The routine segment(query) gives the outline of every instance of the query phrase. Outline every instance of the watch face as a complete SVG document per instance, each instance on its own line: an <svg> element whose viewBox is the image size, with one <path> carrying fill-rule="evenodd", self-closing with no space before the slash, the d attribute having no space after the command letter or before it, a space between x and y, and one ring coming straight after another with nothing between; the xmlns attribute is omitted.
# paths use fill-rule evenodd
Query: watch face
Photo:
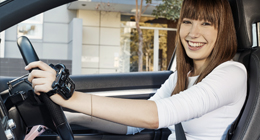
<svg viewBox="0 0 260 140"><path fill-rule="evenodd" d="M68 90L69 89L71 88L71 84L69 82L67 85Z"/></svg>
<svg viewBox="0 0 260 140"><path fill-rule="evenodd" d="M65 83L66 88L68 89L70 93L73 92L74 92L74 88L75 84L68 78Z"/></svg>
<svg viewBox="0 0 260 140"><path fill-rule="evenodd" d="M57 89L58 87L57 93L61 95L63 98L67 100L68 99L71 97L75 89L75 85L73 81L71 80L69 76L69 72L64 65L60 64L59 64L55 66L58 70L57 76L55 82Z"/></svg>

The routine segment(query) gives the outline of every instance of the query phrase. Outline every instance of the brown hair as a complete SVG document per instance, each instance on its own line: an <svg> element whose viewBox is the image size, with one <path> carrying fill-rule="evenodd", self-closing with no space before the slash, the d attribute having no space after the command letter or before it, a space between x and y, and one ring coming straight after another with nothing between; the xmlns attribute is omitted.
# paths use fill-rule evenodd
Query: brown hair
<svg viewBox="0 0 260 140"><path fill-rule="evenodd" d="M177 83L175 88L172 94L177 94L183 90L187 89L187 85L188 81L187 74L193 67L193 63L192 59L188 57L181 42L180 37L180 28L184 18L188 18L196 20L203 20L211 22L218 31L217 39L216 40L215 45L211 53L207 59L203 68L196 82L196 83L200 82L204 78L216 67L220 64L233 58L236 52L237 48L237 44L236 35L233 18L231 9L229 4L227 0L184 0L181 11L177 29L176 40L176 44L177 48L176 50L177 64L176 68L177 72Z"/></svg>

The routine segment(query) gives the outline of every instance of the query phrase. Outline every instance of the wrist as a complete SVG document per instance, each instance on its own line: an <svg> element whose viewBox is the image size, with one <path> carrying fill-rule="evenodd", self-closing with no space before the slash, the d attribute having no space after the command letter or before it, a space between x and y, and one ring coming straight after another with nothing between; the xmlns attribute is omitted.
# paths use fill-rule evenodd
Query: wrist
<svg viewBox="0 0 260 140"><path fill-rule="evenodd" d="M64 105L66 105L65 101L66 102L65 98L64 100L63 97L58 94L53 94L55 95L50 96L50 99L54 102L62 107L67 107Z"/></svg>
<svg viewBox="0 0 260 140"><path fill-rule="evenodd" d="M66 100L67 100L71 97L74 92L75 88L75 85L73 81L69 76L69 71L70 70L66 69L65 65L61 64L58 64L54 66L53 64L50 64L50 68L51 66L56 72L56 78L52 84L52 90L50 90L47 94L49 97L57 93Z"/></svg>

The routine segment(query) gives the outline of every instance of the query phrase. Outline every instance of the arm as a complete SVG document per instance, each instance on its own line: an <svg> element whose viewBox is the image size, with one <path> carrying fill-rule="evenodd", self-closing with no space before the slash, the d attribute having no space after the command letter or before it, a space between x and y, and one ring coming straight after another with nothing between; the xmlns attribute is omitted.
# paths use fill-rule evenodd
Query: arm
<svg viewBox="0 0 260 140"><path fill-rule="evenodd" d="M58 104L64 107L93 116L122 124L138 127L148 128L153 129L158 128L158 121L157 108L155 102L146 100L137 100L123 99L104 97L87 94L79 92L74 92L73 96L69 100L65 100L57 94L51 96L51 99Z"/></svg>
<svg viewBox="0 0 260 140"><path fill-rule="evenodd" d="M158 118L157 109L156 105L154 101L140 100L121 99L104 97L96 96L79 92L74 92L73 96L69 100L65 100L57 94L50 97L56 103L64 107L66 107L79 112L107 120L123 124L137 127L141 127L153 129L158 127ZM40 92L47 92L51 90L51 83L55 80L56 72L50 67L46 64L42 62L38 61L39 62L33 62L24 68L27 70L38 67L42 70L33 70L28 77L28 81L32 82L32 86L36 94L40 95Z"/></svg>
<svg viewBox="0 0 260 140"><path fill-rule="evenodd" d="M126 134L127 132L127 126L125 125L120 124L109 121L94 117L92 117L88 115L81 113L75 113L64 111L64 113L69 123L70 124L74 124L86 127L93 129L99 130L110 133L119 134Z"/></svg>
<svg viewBox="0 0 260 140"><path fill-rule="evenodd" d="M132 134L133 135L142 131L145 128L141 128L128 126L113 122L90 116L82 113L73 113L65 111L64 112L64 113L66 117L69 124L74 124L86 127L93 129L99 130L110 133L119 134L124 134L128 135Z"/></svg>

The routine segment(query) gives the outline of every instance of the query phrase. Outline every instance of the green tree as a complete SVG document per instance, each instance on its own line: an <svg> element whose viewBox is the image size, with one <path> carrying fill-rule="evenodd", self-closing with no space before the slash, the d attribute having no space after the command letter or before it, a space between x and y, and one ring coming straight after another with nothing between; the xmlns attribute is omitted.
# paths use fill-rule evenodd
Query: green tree
<svg viewBox="0 0 260 140"><path fill-rule="evenodd" d="M155 10L154 9L152 14L157 18L160 17L163 17L169 20L175 20L179 19L181 6L183 1L184 0L162 0L163 3L158 5Z"/></svg>
<svg viewBox="0 0 260 140"><path fill-rule="evenodd" d="M179 18L180 12L181 7L183 0L162 0L163 3L158 5L152 14L157 18L159 17L163 17L169 20L175 20ZM138 35L138 71L142 71L143 69L143 34L141 29L139 23L141 16L146 10L152 2L152 0L146 0L146 7L143 9L142 10L143 4L143 0L141 0L140 7L138 4L138 0L136 0L136 15L135 13L136 28Z"/></svg>
<svg viewBox="0 0 260 140"><path fill-rule="evenodd" d="M142 64L143 62L142 69L144 71L153 71L153 59L154 53L153 55L154 41L154 30L148 29L141 29L143 34L143 38L142 53L143 51L142 58ZM139 62L139 58L140 58L138 53L139 45L139 36L137 30L133 28L131 31L130 37L129 39L131 40L130 45L131 46L130 49L131 54L130 61L130 70L131 72L136 71L140 71L138 70L139 66L138 64ZM167 68L167 31L163 30L162 29L159 33L159 48L161 52L160 55L162 55L160 61L159 61L161 68L161 70L166 70ZM152 24L141 22L140 21L140 26L153 27L167 27L167 25L157 24Z"/></svg>
<svg viewBox="0 0 260 140"><path fill-rule="evenodd" d="M145 8L143 9L142 10L143 6L143 0L141 0L140 6L138 6L138 1L140 0L136 0L136 15L135 13L136 28L139 36L138 43L139 44L138 51L138 58L139 56L138 63L138 71L142 71L143 67L142 69L143 65L143 60L142 62L143 58L143 34L139 24L140 18L141 20L141 15L146 11L147 7L151 4L151 0L146 0L146 4L147 4Z"/></svg>

